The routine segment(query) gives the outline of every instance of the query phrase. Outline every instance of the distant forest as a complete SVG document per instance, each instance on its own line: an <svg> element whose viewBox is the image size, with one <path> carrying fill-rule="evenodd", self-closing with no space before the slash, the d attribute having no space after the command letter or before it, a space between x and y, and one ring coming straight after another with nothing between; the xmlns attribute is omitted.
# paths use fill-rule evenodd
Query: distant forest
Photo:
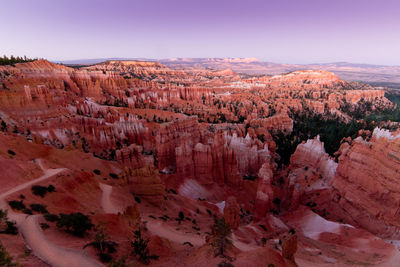
<svg viewBox="0 0 400 267"><path fill-rule="evenodd" d="M387 87L393 89L400 89L400 83L386 82L368 82L368 84L370 84L372 86Z"/></svg>
<svg viewBox="0 0 400 267"><path fill-rule="evenodd" d="M21 57L15 57L12 55L9 57L8 58L5 54L3 57L0 57L0 65L13 65L17 63L32 62L40 59L39 58L35 58L33 59L25 57L27 56Z"/></svg>

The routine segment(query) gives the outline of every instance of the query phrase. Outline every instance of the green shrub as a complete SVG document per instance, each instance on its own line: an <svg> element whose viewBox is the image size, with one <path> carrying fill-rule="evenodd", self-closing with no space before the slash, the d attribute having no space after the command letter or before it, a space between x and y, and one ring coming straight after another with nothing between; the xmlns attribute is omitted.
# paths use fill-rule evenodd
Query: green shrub
<svg viewBox="0 0 400 267"><path fill-rule="evenodd" d="M55 214L51 214L47 213L48 214L44 214L44 216L45 220L50 222L54 222L59 220L59 216Z"/></svg>
<svg viewBox="0 0 400 267"><path fill-rule="evenodd" d="M24 210L26 207L24 203L23 204L23 200L18 201L16 200L11 200L13 201L8 201L9 206L14 210Z"/></svg>
<svg viewBox="0 0 400 267"><path fill-rule="evenodd" d="M45 205L39 204L31 204L30 206L31 210L44 214L48 214L48 210L47 210Z"/></svg>
<svg viewBox="0 0 400 267"><path fill-rule="evenodd" d="M14 222L8 221L7 219L6 223L6 227L5 231L2 232L6 234L17 235L18 233L18 228L16 227L16 223Z"/></svg>
<svg viewBox="0 0 400 267"><path fill-rule="evenodd" d="M35 185L31 187L32 193L35 195L37 195L43 198L47 193L48 191L47 187L42 186L38 185Z"/></svg>
<svg viewBox="0 0 400 267"><path fill-rule="evenodd" d="M55 187L51 184L47 187L47 191L50 193L51 192L55 192Z"/></svg>
<svg viewBox="0 0 400 267"><path fill-rule="evenodd" d="M33 213L31 209L27 208L23 210L23 213L30 215L34 214Z"/></svg>
<svg viewBox="0 0 400 267"><path fill-rule="evenodd" d="M126 257L121 257L120 259L116 260L111 260L111 261L108 265L108 267L124 267L128 266L126 264Z"/></svg>
<svg viewBox="0 0 400 267"><path fill-rule="evenodd" d="M132 253L132 254L138 258L138 260L147 265L151 262L149 261L153 259L158 259L159 256L150 253L148 246L149 239L146 239L142 237L141 233L141 229L140 229L136 231L135 230L134 236L135 240L132 242L131 240L131 247L133 248Z"/></svg>
<svg viewBox="0 0 400 267"><path fill-rule="evenodd" d="M65 228L67 232L68 232L76 236L83 237L86 232L87 231L92 229L94 225L91 222L91 221L88 216L85 215L79 212L77 213L65 214L61 213L59 216L59 220L57 222L56 226L59 228Z"/></svg>
<svg viewBox="0 0 400 267"><path fill-rule="evenodd" d="M114 173L109 173L109 176L114 179L118 179L118 175Z"/></svg>
<svg viewBox="0 0 400 267"><path fill-rule="evenodd" d="M40 223L41 228L44 230L48 229L49 228L51 227L46 223Z"/></svg>
<svg viewBox="0 0 400 267"><path fill-rule="evenodd" d="M219 267L233 267L235 266L231 263L224 261L223 261L219 263L218 266Z"/></svg>
<svg viewBox="0 0 400 267"><path fill-rule="evenodd" d="M9 267L16 267L20 265L16 263L3 246L0 240L0 266Z"/></svg>
<svg viewBox="0 0 400 267"><path fill-rule="evenodd" d="M95 248L97 252L97 254L99 258L102 262L109 262L112 260L112 256L109 254L116 252L116 246L118 246L119 245L115 242L108 240L109 237L107 233L105 228L104 223L100 223L95 227L96 233L94 240L94 241L89 243L84 246L84 248L91 246Z"/></svg>
<svg viewBox="0 0 400 267"><path fill-rule="evenodd" d="M135 196L134 197L135 201L140 204L141 203L141 199L139 197Z"/></svg>
<svg viewBox="0 0 400 267"><path fill-rule="evenodd" d="M46 187L46 186L35 185L31 187L32 193L35 195L41 196L42 198L48 193L55 192L55 188L51 183L50 185Z"/></svg>

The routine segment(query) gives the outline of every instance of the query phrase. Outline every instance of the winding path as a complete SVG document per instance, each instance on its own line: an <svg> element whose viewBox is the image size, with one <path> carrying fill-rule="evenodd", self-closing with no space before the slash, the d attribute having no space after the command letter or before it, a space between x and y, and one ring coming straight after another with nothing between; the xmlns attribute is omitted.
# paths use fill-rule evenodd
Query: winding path
<svg viewBox="0 0 400 267"><path fill-rule="evenodd" d="M102 191L101 205L105 213L116 214L118 214L119 210L118 209L111 201L111 195L113 187L109 185L101 183L99 183L99 185Z"/></svg>
<svg viewBox="0 0 400 267"><path fill-rule="evenodd" d="M154 234L167 239L174 242L182 244L185 242L189 242L194 245L196 246L200 246L204 244L205 243L205 239L198 236L182 233L173 229L171 229L171 227L164 224L160 222L152 221L148 221L146 225L150 232Z"/></svg>
<svg viewBox="0 0 400 267"><path fill-rule="evenodd" d="M35 255L42 260L52 266L61 267L78 267L85 266L92 267L103 266L95 260L84 254L78 250L64 248L53 244L46 239L41 228L39 226L38 221L39 215L29 215L16 213L9 209L8 212L8 216L10 220L15 221L21 234L24 238L26 243L32 250ZM1 194L0 195L0 209L7 209L8 206L5 200L5 198L12 194L29 187L39 182L49 179L58 174L68 170L64 168L54 169L48 169L44 168L40 159L35 161L42 169L44 173L41 177L17 186Z"/></svg>

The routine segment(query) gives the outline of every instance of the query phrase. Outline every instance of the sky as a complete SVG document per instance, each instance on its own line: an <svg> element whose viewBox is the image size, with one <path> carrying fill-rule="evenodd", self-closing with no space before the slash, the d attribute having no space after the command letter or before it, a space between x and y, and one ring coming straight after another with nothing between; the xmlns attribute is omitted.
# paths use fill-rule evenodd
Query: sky
<svg viewBox="0 0 400 267"><path fill-rule="evenodd" d="M45 58L51 60L65 60L119 57L126 58L217 57L254 57L264 61L302 64L336 62L343 61L347 62L392 65L400 65L400 0L203 0L199 1L181 0L2 0L0 8L0 54Z"/></svg>

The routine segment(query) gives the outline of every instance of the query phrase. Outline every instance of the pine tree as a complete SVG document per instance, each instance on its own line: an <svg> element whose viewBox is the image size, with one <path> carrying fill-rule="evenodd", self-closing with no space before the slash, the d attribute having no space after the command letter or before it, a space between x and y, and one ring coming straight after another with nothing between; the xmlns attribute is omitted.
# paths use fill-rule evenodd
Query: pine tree
<svg viewBox="0 0 400 267"><path fill-rule="evenodd" d="M150 260L154 259L158 259L159 256L150 253L148 246L149 239L142 238L141 229L136 230L134 233L135 240L132 242L131 240L131 246L133 249L132 254L138 257L139 261L140 261L146 265L150 263Z"/></svg>
<svg viewBox="0 0 400 267"><path fill-rule="evenodd" d="M109 238L108 234L106 230L105 224L101 222L95 227L96 234L93 242L91 242L85 245L84 248L91 246L95 248L97 252L97 254L102 262L109 262L113 259L112 258L110 254L115 252L116 250L117 243L109 240Z"/></svg>
<svg viewBox="0 0 400 267"><path fill-rule="evenodd" d="M218 256L226 257L225 253L228 248L229 250L232 246L232 241L230 238L230 236L232 232L229 224L225 223L225 218L218 219L220 218L215 218L214 220L214 224L211 228L211 232L210 237L211 241L211 245L214 249L214 253L215 257Z"/></svg>

